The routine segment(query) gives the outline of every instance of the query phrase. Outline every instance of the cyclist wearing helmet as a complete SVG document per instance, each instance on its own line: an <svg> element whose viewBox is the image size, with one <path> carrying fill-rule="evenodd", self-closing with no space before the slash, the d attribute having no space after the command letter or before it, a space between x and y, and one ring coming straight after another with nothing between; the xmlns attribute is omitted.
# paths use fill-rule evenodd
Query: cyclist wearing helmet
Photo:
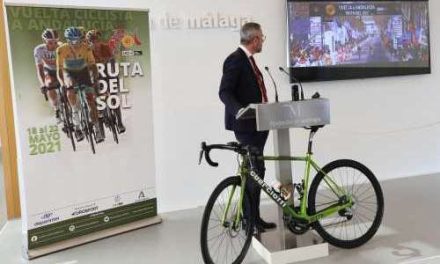
<svg viewBox="0 0 440 264"><path fill-rule="evenodd" d="M47 95L54 110L57 121L61 122L60 116L60 112L58 108L58 95L56 90L58 83L56 72L56 49L58 48L59 42L58 44L59 39L57 31L50 28L48 28L43 31L41 36L43 41L43 43L39 45L34 48L34 55L36 67L37 75L40 85L40 89L42 93Z"/></svg>
<svg viewBox="0 0 440 264"><path fill-rule="evenodd" d="M67 42L59 47L57 50L57 76L60 82L60 84L65 86L67 90L67 96L73 111L73 122L76 129L75 133L78 141L82 140L84 136L80 130L79 109L77 98L74 88L77 85L83 85L87 86L86 93L87 100L90 107L90 116L95 128L95 139L98 144L104 140L103 132L98 123L98 116L97 114L95 88L93 86L97 84L96 79L97 81L98 74L95 62L95 59L91 50L83 41L83 35L80 28L76 27L70 27L65 30L64 35ZM90 73L92 73L94 83L92 84Z"/></svg>
<svg viewBox="0 0 440 264"><path fill-rule="evenodd" d="M98 30L94 29L88 31L86 35L86 40L89 46L92 50L95 58L96 63L101 63L104 67L106 73L108 67L115 67L115 62L112 51L107 43L101 40L102 33ZM121 133L124 133L126 129L122 122L120 106L116 111L118 131ZM114 72L114 70L111 71Z"/></svg>

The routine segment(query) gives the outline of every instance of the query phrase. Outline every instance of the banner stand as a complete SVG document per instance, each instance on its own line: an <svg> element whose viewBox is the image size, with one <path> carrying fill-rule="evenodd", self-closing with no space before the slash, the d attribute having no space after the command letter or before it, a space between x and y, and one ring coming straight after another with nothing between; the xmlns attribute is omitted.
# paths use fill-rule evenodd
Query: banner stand
<svg viewBox="0 0 440 264"><path fill-rule="evenodd" d="M156 196L153 115L150 50L150 22L148 9L120 9L48 6L6 3L5 8L11 80L11 90L14 114L23 232L24 254L29 259L162 222L161 217L157 215L157 200Z"/></svg>
<svg viewBox="0 0 440 264"><path fill-rule="evenodd" d="M99 240L120 234L132 231L153 225L158 224L162 222L162 218L161 219L160 215L154 217L130 223L125 225L107 229L78 237L60 242L46 246L36 249L29 250L25 253L27 258L30 260L56 252L64 250L81 245Z"/></svg>

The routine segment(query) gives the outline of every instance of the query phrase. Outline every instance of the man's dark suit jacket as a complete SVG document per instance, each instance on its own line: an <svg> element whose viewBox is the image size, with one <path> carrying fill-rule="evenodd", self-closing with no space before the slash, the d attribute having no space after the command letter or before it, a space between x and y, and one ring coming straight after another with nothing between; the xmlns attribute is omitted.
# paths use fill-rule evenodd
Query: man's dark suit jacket
<svg viewBox="0 0 440 264"><path fill-rule="evenodd" d="M252 103L262 103L262 97L260 89L258 85L257 79L251 64L245 52L240 48L239 48L227 57L223 66L223 74L220 85L219 96L221 100L225 105L225 129L240 132L245 132L256 131L256 126L255 119L240 120L236 120L235 116L240 109Z"/></svg>

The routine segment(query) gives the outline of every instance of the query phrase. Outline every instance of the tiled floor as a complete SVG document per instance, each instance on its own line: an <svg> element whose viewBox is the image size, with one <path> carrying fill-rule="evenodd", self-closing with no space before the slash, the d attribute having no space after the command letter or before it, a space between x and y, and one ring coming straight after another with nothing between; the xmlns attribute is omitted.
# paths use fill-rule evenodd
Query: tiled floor
<svg viewBox="0 0 440 264"><path fill-rule="evenodd" d="M330 255L324 258L303 262L303 264L360 264L375 263L428 264L440 263L440 214L437 210L440 197L440 175L430 175L387 181L382 183L385 196L385 214L383 224L377 235L367 244L357 249L347 250L330 247ZM199 242L199 228L203 208L194 209L170 213L162 215L164 222L160 224L81 246L36 259L30 262L31 264L54 263L64 264L91 263L119 264L142 263L154 264L159 263L185 264L190 263L202 263ZM0 264L19 263L28 263L22 256L20 228L20 221L9 222L0 236ZM260 264L264 263L255 252L251 249L244 263ZM266 215L269 219L275 217Z"/></svg>

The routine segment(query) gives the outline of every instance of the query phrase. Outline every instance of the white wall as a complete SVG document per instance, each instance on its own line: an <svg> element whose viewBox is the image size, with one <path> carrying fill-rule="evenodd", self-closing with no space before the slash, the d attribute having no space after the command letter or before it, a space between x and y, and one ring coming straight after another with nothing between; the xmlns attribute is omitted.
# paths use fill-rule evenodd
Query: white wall
<svg viewBox="0 0 440 264"><path fill-rule="evenodd" d="M220 143L234 140L233 135L223 129L223 107L217 96L222 64L225 57L238 46L238 31L229 29L165 29L156 24L152 31L152 66L155 136L157 168L157 181L159 208L160 212L189 208L204 204L213 188L222 178L233 173L236 167L235 158L229 153L212 153L221 164L220 168L212 168L205 164L198 166L197 161L200 142L206 140L210 143ZM432 74L427 75L313 83L304 84L305 92L309 97L315 90L331 100L332 110L332 124L320 131L316 137L315 151L317 160L322 164L337 158L351 158L361 161L373 170L380 180L440 172L440 88L440 65L437 59L440 49L440 17L433 14L435 10L440 10L440 1L430 0ZM154 23L166 15L183 18L203 16L210 12L239 17L250 16L262 25L267 38L263 53L256 58L260 66L268 65L273 68L274 77L279 81L280 98L289 100L288 78L276 71L278 65L286 65L285 14L285 0L184 0L135 0L118 3L95 0L77 0L78 5L93 6L150 8ZM293 133L294 153L299 154L306 150L306 133L296 129ZM49 0L13 0L17 3L54 4ZM272 153L272 140L269 141L266 154ZM57 4L69 5L72 1L58 0ZM273 174L273 166L268 163L268 174ZM273 99L273 93L269 90L269 96Z"/></svg>

